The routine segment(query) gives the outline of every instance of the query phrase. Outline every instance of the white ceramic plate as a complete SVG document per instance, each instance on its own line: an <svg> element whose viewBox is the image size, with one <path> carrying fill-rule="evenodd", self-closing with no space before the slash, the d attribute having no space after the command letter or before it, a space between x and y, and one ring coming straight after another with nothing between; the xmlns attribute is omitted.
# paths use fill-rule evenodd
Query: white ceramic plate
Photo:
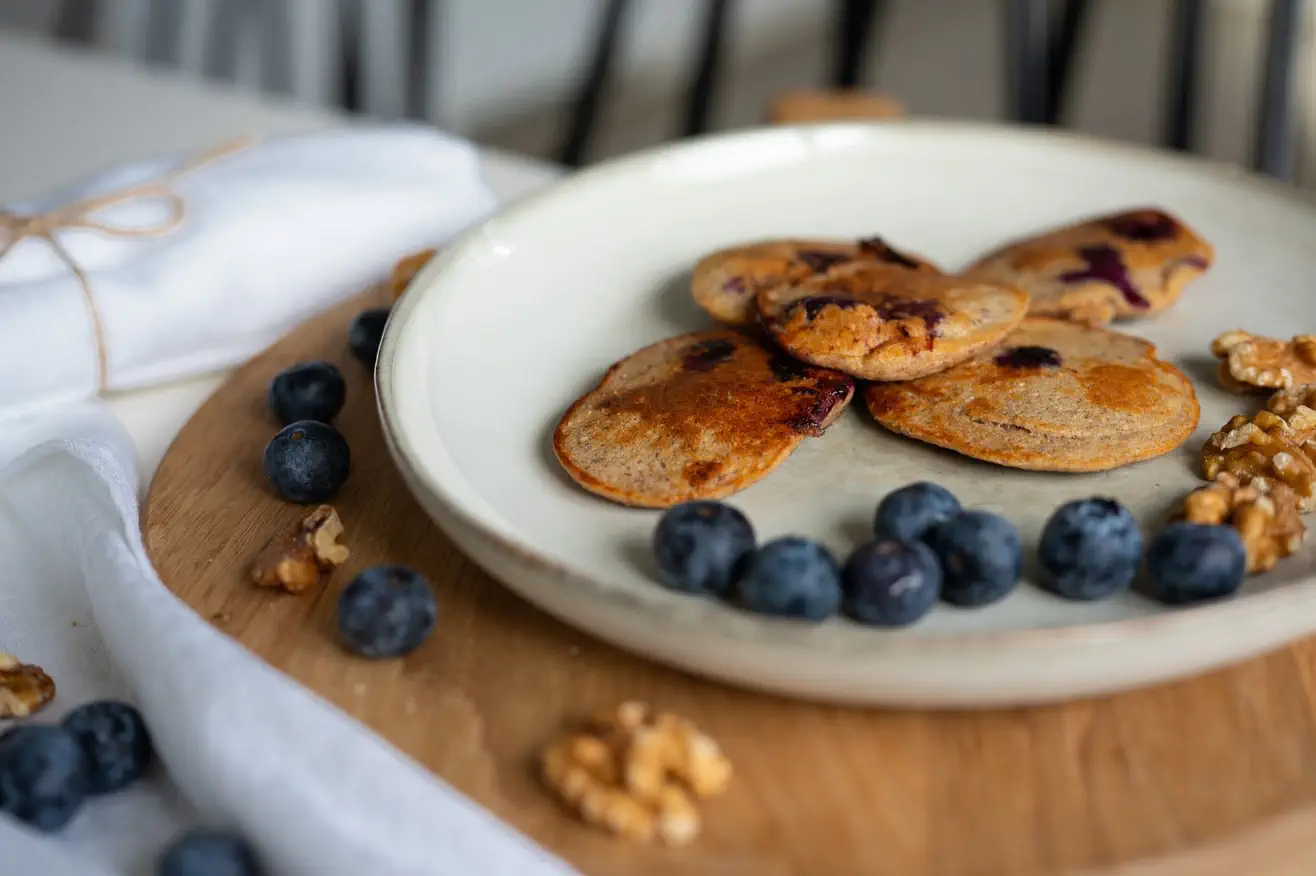
<svg viewBox="0 0 1316 876"><path fill-rule="evenodd" d="M376 377L385 430L402 471L425 508L474 559L518 593L563 620L618 646L703 675L792 695L848 703L963 706L1047 701L1127 688L1205 670L1269 649L1316 630L1312 550L1249 582L1237 599L1200 607L1169 610L1132 593L1092 605L1062 601L1026 581L1002 603L972 611L942 605L912 629L880 632L839 619L817 626L763 618L666 590L653 582L648 545L657 514L613 505L579 489L558 469L549 436L563 410L617 359L652 341L710 324L688 298L688 270L698 256L731 243L770 236L882 236L954 269L1009 238L1099 212L1140 205L1162 206L1180 215L1216 244L1218 264L1165 315L1121 328L1148 338L1194 378L1202 404L1201 427L1183 447L1157 460L1098 475L1024 473L977 462L886 433L857 405L821 439L807 441L781 469L730 500L749 515L762 539L792 533L820 538L842 556L869 535L873 510L881 495L915 478L950 487L967 506L1001 511L1018 525L1030 555L1046 517L1063 500L1094 495L1115 496L1151 528L1198 481L1196 453L1208 434L1250 404L1217 388L1208 343L1219 331L1237 327L1283 337L1316 329L1316 210L1293 194L1229 168L1066 135L983 126L921 121L753 131L670 146L593 168L512 207L466 235L419 275L388 326Z"/></svg>

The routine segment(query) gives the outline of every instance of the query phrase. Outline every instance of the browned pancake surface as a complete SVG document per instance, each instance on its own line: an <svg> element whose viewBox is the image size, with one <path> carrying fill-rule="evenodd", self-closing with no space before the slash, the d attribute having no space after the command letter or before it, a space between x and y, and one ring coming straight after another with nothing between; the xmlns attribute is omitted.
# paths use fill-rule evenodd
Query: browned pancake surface
<svg viewBox="0 0 1316 876"><path fill-rule="evenodd" d="M780 285L760 291L755 302L762 322L781 346L798 359L870 380L906 380L939 372L999 343L1025 316L1028 296L1016 287L950 276L897 269L882 264L858 263L840 267L797 284Z"/></svg>
<svg viewBox="0 0 1316 876"><path fill-rule="evenodd" d="M875 384L865 389L865 401L878 422L896 432L979 459L1011 467L1043 471L1102 471L1164 454L1184 442L1197 426L1199 409L1192 384L1181 371L1155 357L1155 347L1142 339L1053 319L1028 318L1008 337L1002 347L939 374L906 383Z"/></svg>
<svg viewBox="0 0 1316 876"><path fill-rule="evenodd" d="M893 248L879 237L856 241L816 240L788 240L766 241L728 248L708 255L695 264L692 279L692 294L697 303L718 321L730 325L749 325L755 321L754 298L760 290L785 283L798 283L810 277L824 274L839 266L858 262L884 264L922 272L941 273L936 266L919 256Z"/></svg>
<svg viewBox="0 0 1316 876"><path fill-rule="evenodd" d="M806 436L817 436L841 414L853 395L854 383L847 375L801 364L730 329L682 335L647 347L613 365L598 386L580 398L560 420L553 438L555 454L570 476L589 491L624 504L645 507L665 507L688 500L724 497L746 487L782 463Z"/></svg>
<svg viewBox="0 0 1316 876"><path fill-rule="evenodd" d="M1213 261L1213 247L1177 218L1159 209L1145 208L1099 217L1010 244L986 256L967 270L964 274L1018 285L1031 295L1030 315L1053 316L1095 326L1104 325L1115 319L1153 315L1175 303L1186 285L1206 271Z"/></svg>

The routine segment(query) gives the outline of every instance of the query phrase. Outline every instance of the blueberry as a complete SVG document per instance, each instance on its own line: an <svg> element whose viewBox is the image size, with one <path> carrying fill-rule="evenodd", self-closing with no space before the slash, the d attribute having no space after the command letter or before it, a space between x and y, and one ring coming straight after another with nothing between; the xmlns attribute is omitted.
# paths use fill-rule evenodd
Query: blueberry
<svg viewBox="0 0 1316 876"><path fill-rule="evenodd" d="M942 598L949 603L964 606L982 606L1001 600L1014 588L1021 574L1022 556L1020 537L1015 527L1003 517L984 511L967 511L936 525L928 532L925 540L940 562L943 572Z"/></svg>
<svg viewBox="0 0 1316 876"><path fill-rule="evenodd" d="M210 830L197 830L178 839L165 850L157 865L156 876L263 876L264 871L259 865L252 850L241 838L231 834Z"/></svg>
<svg viewBox="0 0 1316 876"><path fill-rule="evenodd" d="M264 449L264 472L281 497L288 501L306 504L325 501L335 495L350 473L350 450L345 439L333 426L316 421L306 420L292 423L279 431Z"/></svg>
<svg viewBox="0 0 1316 876"><path fill-rule="evenodd" d="M74 735L62 726L27 725L6 737L0 749L0 811L43 831L52 832L64 827L75 815L88 793L89 769L85 753Z"/></svg>
<svg viewBox="0 0 1316 876"><path fill-rule="evenodd" d="M100 701L83 705L67 715L62 724L78 741L86 755L89 769L88 793L103 794L120 790L141 777L153 759L153 748L146 726L139 711L131 705L115 701Z"/></svg>
<svg viewBox="0 0 1316 876"><path fill-rule="evenodd" d="M694 501L675 506L664 513L654 532L653 551L665 584L673 589L694 594L725 594L742 575L756 544L755 534L750 523L740 511L728 505L712 501Z"/></svg>
<svg viewBox="0 0 1316 876"><path fill-rule="evenodd" d="M349 332L349 345L354 355L364 364L374 369L385 326L390 314L390 308L378 308L363 311L353 320Z"/></svg>
<svg viewBox="0 0 1316 876"><path fill-rule="evenodd" d="M876 535L899 541L912 541L922 539L931 527L960 513L961 505L954 495L944 488L928 482L917 482L901 488L887 495L878 505L875 524Z"/></svg>
<svg viewBox="0 0 1316 876"><path fill-rule="evenodd" d="M401 566L379 566L365 569L343 589L338 602L338 624L343 638L350 649L363 656L373 658L391 658L403 655L415 649L430 635L436 624L437 606L435 597L427 580L412 569Z"/></svg>
<svg viewBox="0 0 1316 876"><path fill-rule="evenodd" d="M1216 599L1231 595L1239 589L1245 575L1246 555L1241 537L1235 527L1224 525L1205 525L1185 522L1168 525L1152 539L1146 554L1146 568L1150 594L1166 604L1185 604Z"/></svg>
<svg viewBox="0 0 1316 876"><path fill-rule="evenodd" d="M868 543L858 548L849 558L842 570L845 613L857 621L875 626L896 627L909 625L930 611L937 601L941 591L943 574L936 557L926 545L920 542L901 542L884 539Z"/></svg>
<svg viewBox="0 0 1316 876"><path fill-rule="evenodd" d="M1091 498L1069 502L1060 506L1049 519L1042 533L1038 552L1043 586L1060 596L1075 600L1093 600L1103 598L1128 587L1136 573L1141 559L1143 540L1138 524L1128 509L1110 498Z"/></svg>
<svg viewBox="0 0 1316 876"><path fill-rule="evenodd" d="M822 620L837 612L842 596L839 568L835 560L825 548L813 541L795 537L786 537L767 543L751 555L744 575L739 582L738 593L741 604L751 611L813 621Z"/></svg>
<svg viewBox="0 0 1316 876"><path fill-rule="evenodd" d="M300 420L313 420L329 424L342 409L345 401L346 387L342 374L336 366L328 362L314 361L294 365L278 373L269 384L268 401L271 412L281 426Z"/></svg>

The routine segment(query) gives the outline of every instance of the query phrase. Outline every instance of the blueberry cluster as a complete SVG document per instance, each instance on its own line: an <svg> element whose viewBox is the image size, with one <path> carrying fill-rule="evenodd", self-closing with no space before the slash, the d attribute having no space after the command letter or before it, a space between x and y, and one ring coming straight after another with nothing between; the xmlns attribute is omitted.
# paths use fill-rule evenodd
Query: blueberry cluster
<svg viewBox="0 0 1316 876"><path fill-rule="evenodd" d="M147 728L138 710L123 702L108 700L89 703L72 711L60 724L21 724L0 735L0 811L37 829L51 833L64 827L77 813L87 798L122 791L143 775L153 759L153 749Z"/></svg>
<svg viewBox="0 0 1316 876"><path fill-rule="evenodd" d="M263 458L264 470L271 484L283 499L296 503L313 504L326 501L336 494L348 477L351 465L350 449L343 435L332 424L346 402L346 383L338 367L329 362L309 361L293 365L277 373L268 387L267 400L270 412L282 428L266 446ZM365 310L355 318L349 330L348 346L356 358L373 370L389 312L387 308Z"/></svg>
<svg viewBox="0 0 1316 876"><path fill-rule="evenodd" d="M878 505L874 527L876 538L858 547L842 565L822 544L792 536L758 545L752 525L740 511L716 501L695 501L671 508L662 516L654 534L653 551L664 585L685 593L722 598L756 613L820 622L839 611L861 623L881 627L904 627L925 616L939 600L960 607L986 606L1007 597L1021 579L1023 552L1019 532L1008 520L991 512L964 509L954 495L938 485L919 481L888 494ZM1171 605L1230 596L1242 583L1245 561L1242 541L1233 527L1178 523L1167 527L1153 539L1144 556L1142 533L1129 510L1110 498L1090 498L1062 504L1046 523L1038 549L1041 586L1068 600L1097 600L1128 589L1143 566L1148 594Z"/></svg>

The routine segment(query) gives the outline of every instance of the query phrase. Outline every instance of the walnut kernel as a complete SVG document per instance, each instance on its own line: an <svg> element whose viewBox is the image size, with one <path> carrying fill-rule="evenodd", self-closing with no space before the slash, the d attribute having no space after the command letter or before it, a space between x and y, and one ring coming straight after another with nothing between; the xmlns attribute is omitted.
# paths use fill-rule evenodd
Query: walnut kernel
<svg viewBox="0 0 1316 876"><path fill-rule="evenodd" d="M1316 417L1316 384L1300 384L1287 389L1280 390L1271 395L1266 404L1266 408L1273 413L1285 418L1293 425L1292 416L1298 415L1308 418ZM1306 409L1305 413L1301 409Z"/></svg>
<svg viewBox="0 0 1316 876"><path fill-rule="evenodd" d="M646 704L630 701L590 721L583 731L566 736L549 745L540 759L545 782L588 823L633 841L648 842L655 838L669 845L685 844L696 837L702 824L696 798L708 798L724 792L731 778L731 766L717 744L687 720L668 713L654 714Z"/></svg>
<svg viewBox="0 0 1316 876"><path fill-rule="evenodd" d="M54 698L56 690L54 682L39 666L23 664L9 654L0 652L0 719L27 717L41 709Z"/></svg>
<svg viewBox="0 0 1316 876"><path fill-rule="evenodd" d="M1231 391L1239 391L1240 387L1264 389L1287 389L1296 385L1316 382L1316 335L1298 335L1288 341L1252 335L1239 329L1219 335L1211 344L1211 353L1223 360L1220 373L1222 384Z"/></svg>
<svg viewBox="0 0 1316 876"><path fill-rule="evenodd" d="M1207 480L1216 480L1221 473L1233 474L1244 485L1257 484L1262 491L1268 492L1277 484L1283 484L1294 491L1301 511L1316 509L1316 446L1311 443L1316 422L1303 417L1296 421L1305 428L1296 429L1285 419L1269 411L1261 411L1253 419L1239 414L1208 439L1201 451L1202 473Z"/></svg>
<svg viewBox="0 0 1316 876"><path fill-rule="evenodd" d="M322 582L328 573L345 562L351 553L339 541L343 532L343 526L334 508L328 505L319 505L302 521L295 524L286 532L273 538L253 563L251 574L252 580L259 586L280 588L291 593L300 593Z"/></svg>
<svg viewBox="0 0 1316 876"><path fill-rule="evenodd" d="M1214 483L1193 492L1184 501L1183 517L1191 522L1215 525L1228 523L1240 531L1247 554L1247 569L1249 573L1270 571L1281 558L1294 554L1301 546L1307 531L1300 517L1298 496L1284 484L1257 481L1244 485L1237 476L1223 471Z"/></svg>
<svg viewBox="0 0 1316 876"><path fill-rule="evenodd" d="M436 254L438 250L429 248L411 254L399 260L395 265L387 282L387 288L391 298L395 301L400 298L417 274Z"/></svg>

